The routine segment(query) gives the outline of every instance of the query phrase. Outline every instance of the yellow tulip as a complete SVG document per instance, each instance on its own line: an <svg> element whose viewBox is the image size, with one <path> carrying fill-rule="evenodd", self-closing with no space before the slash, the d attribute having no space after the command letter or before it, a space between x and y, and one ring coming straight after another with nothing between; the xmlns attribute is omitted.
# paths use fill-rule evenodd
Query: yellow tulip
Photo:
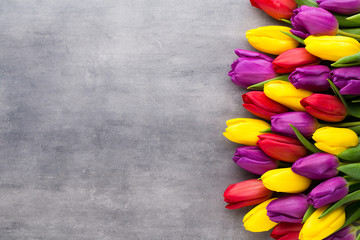
<svg viewBox="0 0 360 240"><path fill-rule="evenodd" d="M292 171L291 168L279 168L281 169L276 169L268 171L264 174L261 176L264 186L270 190L278 192L293 193L299 193L304 191L310 186L311 182L311 180L307 178L297 174Z"/></svg>
<svg viewBox="0 0 360 240"><path fill-rule="evenodd" d="M318 128L314 133L312 138L316 141L315 146L321 150L331 154L338 155L349 147L353 147L358 145L359 141L357 134L353 131L349 129L345 128L327 127Z"/></svg>
<svg viewBox="0 0 360 240"><path fill-rule="evenodd" d="M256 146L257 141L259 140L257 136L263 134L263 133L259 132L270 128L270 125L264 121L256 119L244 118L236 118L238 119L233 119L229 120L226 122L227 126L228 126L223 134L223 135L231 141L241 144L252 146Z"/></svg>
<svg viewBox="0 0 360 240"><path fill-rule="evenodd" d="M295 40L279 31L282 31L290 33L291 28L283 26L266 26L250 30L246 32L246 36L251 46L260 51L274 55L278 55L286 51L297 47L300 44Z"/></svg>
<svg viewBox="0 0 360 240"><path fill-rule="evenodd" d="M297 89L289 82L278 80L267 82L264 87L264 92L266 96L275 101L290 108L291 109L297 111L306 111L304 107L300 104L300 101L304 98L309 96L313 93L312 92L302 89Z"/></svg>
<svg viewBox="0 0 360 240"><path fill-rule="evenodd" d="M324 60L337 61L343 57L355 54L360 52L360 43L354 39L350 37L342 36L310 36L305 39L306 50L310 53Z"/></svg>
<svg viewBox="0 0 360 240"><path fill-rule="evenodd" d="M334 211L322 218L318 219L321 214L329 207L324 205L324 207L317 209L307 220L304 224L300 232L299 239L302 240L321 240L327 237L338 230L344 224L346 219L345 214L344 207L340 207Z"/></svg>
<svg viewBox="0 0 360 240"><path fill-rule="evenodd" d="M277 225L278 223L271 221L269 217L267 216L267 212L266 208L270 202L276 199L277 198L272 198L260 204L254 208L245 215L243 219L244 226L246 230L253 232L263 232L268 231Z"/></svg>

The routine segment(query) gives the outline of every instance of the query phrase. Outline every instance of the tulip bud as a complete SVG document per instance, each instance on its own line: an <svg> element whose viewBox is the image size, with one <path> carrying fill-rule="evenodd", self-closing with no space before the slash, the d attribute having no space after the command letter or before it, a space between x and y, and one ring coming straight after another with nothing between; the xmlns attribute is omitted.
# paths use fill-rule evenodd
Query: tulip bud
<svg viewBox="0 0 360 240"><path fill-rule="evenodd" d="M288 50L295 48L299 45L299 42L281 32L282 31L290 33L291 28L283 26L266 26L250 30L246 32L246 36L251 46L258 50L269 54L278 55Z"/></svg>
<svg viewBox="0 0 360 240"><path fill-rule="evenodd" d="M264 119L269 120L271 116L289 111L290 110L286 107L274 101L266 96L264 92L260 91L251 91L253 92L248 92L242 95L243 103L244 101L243 107L255 115Z"/></svg>
<svg viewBox="0 0 360 240"><path fill-rule="evenodd" d="M292 10L294 10L297 6L296 2L293 0L250 0L250 1L252 5L253 6L262 10L274 18L279 19L289 19L292 15Z"/></svg>
<svg viewBox="0 0 360 240"><path fill-rule="evenodd" d="M339 122L345 119L347 115L347 111L346 106L342 103L340 99L334 96L325 94L313 94L310 96L305 98L300 101L301 105L305 108L308 113L317 118L329 122Z"/></svg>
<svg viewBox="0 0 360 240"><path fill-rule="evenodd" d="M299 239L304 240L318 240L323 239L327 237L338 230L344 224L346 219L345 215L345 211L344 207L340 207L334 211L324 217L319 219L319 216L325 211L327 207L326 206L316 210L307 220L304 224L302 230L301 228Z"/></svg>
<svg viewBox="0 0 360 240"><path fill-rule="evenodd" d="M228 127L226 128L224 133L222 134L231 141L241 144L253 146L256 146L258 139L259 141L258 135L263 134L259 131L262 131L270 128L270 125L262 120L246 118L239 118L235 119L232 119L227 121L226 123Z"/></svg>
<svg viewBox="0 0 360 240"><path fill-rule="evenodd" d="M331 203L333 203L345 197L348 193L348 185L345 179L341 177L336 177L329 179L321 183L317 186L308 194L307 198L307 202L312 205L316 208L320 208L325 206Z"/></svg>
<svg viewBox="0 0 360 240"><path fill-rule="evenodd" d="M350 37L340 36L308 36L304 42L306 46L306 50L310 53L324 60L336 61L346 56L352 55L360 52L360 43L354 39ZM333 50L336 49L336 51Z"/></svg>
<svg viewBox="0 0 360 240"><path fill-rule="evenodd" d="M262 180L252 179L249 180L230 185L228 187L225 191L223 197L224 195L224 201L229 204L225 208L231 209L235 209L244 207L258 204L263 202L270 198L273 192L269 190L263 185Z"/></svg>
<svg viewBox="0 0 360 240"><path fill-rule="evenodd" d="M278 114L271 117L271 128L272 132L296 138L296 135L290 125L291 124L299 130L305 137L309 137L318 129L319 125L318 121L313 117L309 114L305 112L288 112L284 113Z"/></svg>
<svg viewBox="0 0 360 240"><path fill-rule="evenodd" d="M323 180L337 176L338 172L337 168L339 165L339 161L337 157L331 154L325 153L315 153L308 156L298 159L292 166L292 171L298 174L311 179L316 180Z"/></svg>
<svg viewBox="0 0 360 240"><path fill-rule="evenodd" d="M248 146L243 146L245 147L241 147L237 148L234 156L233 159L235 163L244 169L250 172L258 175L262 175L263 174L269 170L277 168L277 164L275 160L267 156L260 148L256 147Z"/></svg>
<svg viewBox="0 0 360 240"><path fill-rule="evenodd" d="M296 48L288 50L282 53L276 58L274 59L273 63L273 67L277 73L289 73L293 72L296 68L301 67L318 64L321 60L315 56L311 54L304 48Z"/></svg>
<svg viewBox="0 0 360 240"><path fill-rule="evenodd" d="M254 208L245 215L243 219L244 226L246 230L253 232L263 232L268 231L278 224L272 221L271 221L267 215L267 211L266 208L268 204L276 198L274 198L266 201L260 204Z"/></svg>
<svg viewBox="0 0 360 240"><path fill-rule="evenodd" d="M356 236L356 229L353 229L349 226L346 227L332 234L328 237L323 240L355 240Z"/></svg>
<svg viewBox="0 0 360 240"><path fill-rule="evenodd" d="M321 8L328 10L328 11L346 15L350 15L355 14L360 12L360 0L349 0L345 1L341 0L317 0L316 2L318 3Z"/></svg>
<svg viewBox="0 0 360 240"><path fill-rule="evenodd" d="M239 57L231 66L232 70L228 74L233 82L235 84L245 88L254 84L270 79L275 78L277 75L272 67L272 63L273 59L263 54L251 51L239 49L236 49L235 52Z"/></svg>
<svg viewBox="0 0 360 240"><path fill-rule="evenodd" d="M284 136L275 134L262 134L258 136L259 140L257 143L260 148L265 152L265 154L275 159L287 162L294 162L298 159L307 155L307 149L302 145L300 141L294 138Z"/></svg>
<svg viewBox="0 0 360 240"><path fill-rule="evenodd" d="M345 150L350 147L358 146L359 140L357 134L353 131L349 129L345 128L326 127L322 127L315 131L312 138L316 141L315 146L321 150L328 153L332 154L337 155Z"/></svg>
<svg viewBox="0 0 360 240"><path fill-rule="evenodd" d="M330 87L329 83L327 80L329 77L330 70L327 66L321 65L311 65L313 66L309 66L296 68L296 70L290 74L289 79L289 81L293 84L295 88L299 89L303 89L315 92L322 92L328 90Z"/></svg>
<svg viewBox="0 0 360 240"><path fill-rule="evenodd" d="M298 223L290 223L282 222L284 223L280 223L276 226L274 228L271 234L271 236L273 239L280 240L298 240L299 238L299 233L303 225Z"/></svg>
<svg viewBox="0 0 360 240"><path fill-rule="evenodd" d="M300 103L301 99L302 99L309 96L313 93L311 92L306 90L300 89L296 89L291 83L284 81L275 80L269 82L265 84L264 88L264 92L266 96L275 101L283 105L288 107L293 110L298 111L305 111L305 108L302 107Z"/></svg>
<svg viewBox="0 0 360 240"><path fill-rule="evenodd" d="M299 193L304 191L310 186L311 182L311 180L307 178L292 172L291 168L282 168L278 169L274 169L267 172L261 176L264 186L270 190L278 192L293 193Z"/></svg>
<svg viewBox="0 0 360 240"><path fill-rule="evenodd" d="M311 35L329 35L331 36L336 35L339 25L337 19L329 12L324 9L315 7L311 7L303 5L299 8L294 10L291 18L291 22L294 28L290 31L294 34L302 38L305 38Z"/></svg>
<svg viewBox="0 0 360 240"><path fill-rule="evenodd" d="M267 208L267 214L271 221L281 223L279 222L297 223L301 223L304 216L309 206L306 200L306 196L303 194L295 194L291 195L288 195L277 199L270 202Z"/></svg>
<svg viewBox="0 0 360 240"><path fill-rule="evenodd" d="M355 66L353 67L340 68L334 69L330 74L330 78L339 89L341 95L360 95L360 66Z"/></svg>

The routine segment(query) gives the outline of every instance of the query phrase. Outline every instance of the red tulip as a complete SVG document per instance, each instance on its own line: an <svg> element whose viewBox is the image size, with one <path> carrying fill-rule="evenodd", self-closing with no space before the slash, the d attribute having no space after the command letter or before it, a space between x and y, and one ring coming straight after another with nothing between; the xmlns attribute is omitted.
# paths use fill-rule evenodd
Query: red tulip
<svg viewBox="0 0 360 240"><path fill-rule="evenodd" d="M269 133L267 134L263 134L258 136L259 140L258 139L257 145L269 156L275 159L287 162L294 162L298 159L307 155L307 150L302 144L299 140L290 137Z"/></svg>
<svg viewBox="0 0 360 240"><path fill-rule="evenodd" d="M286 51L281 54L276 58L275 58L273 62L273 66L274 70L278 73L289 73L293 72L296 68L301 67L318 64L321 60L317 57L311 54L304 48L295 48Z"/></svg>
<svg viewBox="0 0 360 240"><path fill-rule="evenodd" d="M329 122L339 122L345 119L347 115L347 110L345 106L340 99L334 96L325 94L313 94L305 98L300 101L301 105L305 108L308 113L317 118Z"/></svg>
<svg viewBox="0 0 360 240"><path fill-rule="evenodd" d="M252 5L253 6L262 10L274 18L279 19L283 18L285 19L289 19L292 15L292 10L294 10L297 6L296 2L293 0L250 0L250 1Z"/></svg>
<svg viewBox="0 0 360 240"><path fill-rule="evenodd" d="M274 227L274 228L271 234L271 237L277 240L298 240L299 238L299 233L303 225L299 223L281 223Z"/></svg>
<svg viewBox="0 0 360 240"><path fill-rule="evenodd" d="M261 203L265 201L271 197L272 191L268 190L263 184L261 180L253 179L249 180L230 185L228 187L225 191L223 197L224 195L224 201L228 203L226 208L231 209L235 209L244 207L254 205Z"/></svg>
<svg viewBox="0 0 360 240"><path fill-rule="evenodd" d="M270 117L277 114L286 112L290 111L288 108L276 102L269 98L261 91L251 91L253 92L249 92L242 95L243 103L244 101L243 107L252 113L257 116L265 119L270 120Z"/></svg>

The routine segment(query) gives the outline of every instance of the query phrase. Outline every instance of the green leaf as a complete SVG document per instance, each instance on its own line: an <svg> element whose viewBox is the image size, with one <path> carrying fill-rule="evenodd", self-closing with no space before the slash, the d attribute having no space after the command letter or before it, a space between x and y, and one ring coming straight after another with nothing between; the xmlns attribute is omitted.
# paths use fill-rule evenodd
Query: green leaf
<svg viewBox="0 0 360 240"><path fill-rule="evenodd" d="M349 56L346 56L342 58L335 62L336 63L331 64L332 67L338 67L355 66L360 65L360 52Z"/></svg>
<svg viewBox="0 0 360 240"><path fill-rule="evenodd" d="M276 80L289 81L288 79L289 75L280 75L282 76L275 77L275 78L264 81L250 86L246 89L250 90L263 90L265 84L272 81Z"/></svg>
<svg viewBox="0 0 360 240"><path fill-rule="evenodd" d="M291 25L292 24L290 20L282 18L279 19L279 20L286 23Z"/></svg>
<svg viewBox="0 0 360 240"><path fill-rule="evenodd" d="M316 146L311 143L302 135L298 129L291 124L289 124L295 133L300 142L309 150L314 153L323 152L316 147Z"/></svg>
<svg viewBox="0 0 360 240"><path fill-rule="evenodd" d="M337 156L342 159L348 161L354 161L358 162L360 159L360 144L356 145L358 146L348 148L339 154Z"/></svg>
<svg viewBox="0 0 360 240"><path fill-rule="evenodd" d="M336 18L338 21L340 27L350 28L355 27L360 27L360 22L347 19L350 16L338 14L336 13L332 13Z"/></svg>
<svg viewBox="0 0 360 240"><path fill-rule="evenodd" d="M356 179L360 179L360 163L352 163L354 164L349 164L343 165L339 167L338 166L338 170Z"/></svg>
<svg viewBox="0 0 360 240"><path fill-rule="evenodd" d="M358 219L360 218L360 202L356 202L352 204L348 205L345 210L346 216L346 220L344 224L339 230L349 225L354 222Z"/></svg>
<svg viewBox="0 0 360 240"><path fill-rule="evenodd" d="M350 202L357 201L355 200L360 200L360 190L356 191L347 195L347 196L337 202L328 208L320 215L319 219L320 219L329 214L338 208Z"/></svg>
<svg viewBox="0 0 360 240"><path fill-rule="evenodd" d="M317 210L312 206L314 205L310 205L307 210L303 217L301 224L302 223L303 223Z"/></svg>
<svg viewBox="0 0 360 240"><path fill-rule="evenodd" d="M348 20L353 21L360 22L360 13L356 14L352 16L345 18Z"/></svg>
<svg viewBox="0 0 360 240"><path fill-rule="evenodd" d="M305 45L304 40L302 38L298 37L293 34L283 31L279 31L282 33L292 38L302 44Z"/></svg>
<svg viewBox="0 0 360 240"><path fill-rule="evenodd" d="M352 100L351 103L360 103L360 99L355 99L357 100Z"/></svg>
<svg viewBox="0 0 360 240"><path fill-rule="evenodd" d="M271 128L266 129L259 132L263 133L271 133L272 132Z"/></svg>
<svg viewBox="0 0 360 240"><path fill-rule="evenodd" d="M314 7L318 7L318 5L315 1L309 0L295 0L295 1L298 5L299 6L305 5L307 6Z"/></svg>
<svg viewBox="0 0 360 240"><path fill-rule="evenodd" d="M340 99L345 106L348 107L347 104L347 103L344 98L340 93L338 89L334 83L329 79L327 79L331 87L334 92Z"/></svg>

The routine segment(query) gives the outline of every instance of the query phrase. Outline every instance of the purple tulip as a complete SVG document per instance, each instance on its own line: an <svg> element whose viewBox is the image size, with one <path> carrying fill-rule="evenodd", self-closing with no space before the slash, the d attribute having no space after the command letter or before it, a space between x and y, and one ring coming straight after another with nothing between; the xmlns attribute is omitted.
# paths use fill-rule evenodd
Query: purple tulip
<svg viewBox="0 0 360 240"><path fill-rule="evenodd" d="M292 33L302 38L305 38L311 35L336 35L338 28L338 22L336 18L329 12L324 9L315 7L311 7L303 5L299 8L294 10L291 20L293 27Z"/></svg>
<svg viewBox="0 0 360 240"><path fill-rule="evenodd" d="M341 177L336 177L327 180L321 183L317 186L308 194L307 198L307 202L312 205L316 208L320 208L327 205L331 203L333 203L345 197L348 193L348 185L345 179Z"/></svg>
<svg viewBox="0 0 360 240"><path fill-rule="evenodd" d="M254 84L268 80L276 77L277 75L273 68L272 63L273 59L263 54L251 51L239 49L236 49L235 52L239 57L231 66L232 70L228 74L231 78L231 79L235 84L245 88Z"/></svg>
<svg viewBox="0 0 360 240"><path fill-rule="evenodd" d="M349 226L346 227L332 234L323 240L355 240L356 237L354 233L352 232L352 228Z"/></svg>
<svg viewBox="0 0 360 240"><path fill-rule="evenodd" d="M288 195L277 199L270 202L266 209L267 209L267 214L272 221L277 222L300 223L302 222L303 217L309 206L306 200L306 196L302 194L295 194L291 195Z"/></svg>
<svg viewBox="0 0 360 240"><path fill-rule="evenodd" d="M321 8L328 10L328 11L346 15L350 15L355 14L360 12L360 0L317 0L316 2L318 3Z"/></svg>
<svg viewBox="0 0 360 240"><path fill-rule="evenodd" d="M323 180L331 178L337 176L338 172L337 168L339 165L339 161L337 157L331 154L325 153L316 153L299 159L292 165L292 171L298 174L314 180Z"/></svg>
<svg viewBox="0 0 360 240"><path fill-rule="evenodd" d="M240 147L236 149L233 159L235 163L244 169L252 173L259 175L261 175L270 170L277 168L277 164L275 160L266 155L259 147L251 146L243 146L245 147Z"/></svg>
<svg viewBox="0 0 360 240"><path fill-rule="evenodd" d="M321 65L311 65L313 66L308 66L296 68L296 70L290 74L289 79L290 82L298 89L303 89L315 92L322 92L328 90L330 87L329 83L327 80L329 77L330 70L327 66Z"/></svg>
<svg viewBox="0 0 360 240"><path fill-rule="evenodd" d="M360 66L353 66L355 67L337 68L330 72L330 78L339 89L340 90L340 94L347 95L360 95Z"/></svg>
<svg viewBox="0 0 360 240"><path fill-rule="evenodd" d="M271 117L271 130L276 133L296 138L296 135L292 129L289 124L291 124L297 128L305 137L310 137L318 129L319 125L318 121L307 112L286 112L288 113L283 113L275 115Z"/></svg>

